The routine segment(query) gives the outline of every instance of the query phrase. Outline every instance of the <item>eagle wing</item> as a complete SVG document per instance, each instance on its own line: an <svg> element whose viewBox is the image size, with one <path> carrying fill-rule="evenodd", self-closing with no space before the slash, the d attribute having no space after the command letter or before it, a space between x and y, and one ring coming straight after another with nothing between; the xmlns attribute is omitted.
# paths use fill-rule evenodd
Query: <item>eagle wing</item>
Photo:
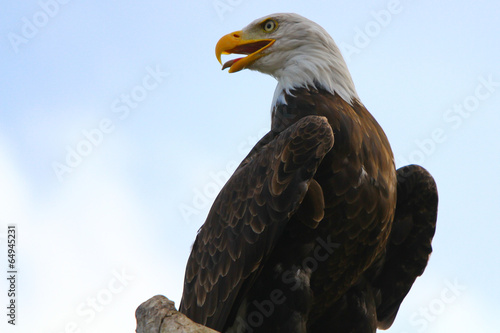
<svg viewBox="0 0 500 333"><path fill-rule="evenodd" d="M401 303L409 291L416 278L423 273L432 250L431 242L435 232L437 215L438 195L436 185L432 176L422 167L415 165L408 165L397 170L397 203L394 221L388 245L384 266L374 282L374 286L381 291L381 301L376 310L379 328L386 329L392 325Z"/></svg>
<svg viewBox="0 0 500 333"><path fill-rule="evenodd" d="M281 133L270 132L261 140L240 165L216 198L205 223L199 231L186 267L184 288L180 311L198 323L220 330L224 329L228 318L233 315L274 247L289 219L298 209L305 197L320 162L333 145L333 132L326 118L317 116L309 116L301 119Z"/></svg>

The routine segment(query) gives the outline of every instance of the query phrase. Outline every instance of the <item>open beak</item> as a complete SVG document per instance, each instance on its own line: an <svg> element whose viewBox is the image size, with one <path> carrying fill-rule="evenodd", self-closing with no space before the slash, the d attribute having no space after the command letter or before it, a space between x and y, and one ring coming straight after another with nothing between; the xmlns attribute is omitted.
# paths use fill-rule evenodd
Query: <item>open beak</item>
<svg viewBox="0 0 500 333"><path fill-rule="evenodd" d="M222 37L218 42L215 50L218 61L222 64L221 57L222 54L240 54L247 55L246 57L238 58L228 61L224 63L222 69L229 68L229 73L236 72L246 68L264 55L262 51L271 46L276 41L273 39L259 39L255 40L251 39L245 39L242 31L236 31Z"/></svg>

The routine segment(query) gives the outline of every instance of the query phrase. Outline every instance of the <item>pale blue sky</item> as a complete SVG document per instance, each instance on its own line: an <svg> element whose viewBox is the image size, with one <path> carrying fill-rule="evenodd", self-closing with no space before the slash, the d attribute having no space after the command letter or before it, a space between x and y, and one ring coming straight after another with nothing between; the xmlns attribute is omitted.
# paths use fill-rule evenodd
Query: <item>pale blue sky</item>
<svg viewBox="0 0 500 333"><path fill-rule="evenodd" d="M436 178L440 196L439 216L433 254L424 276L418 279L389 332L495 332L500 293L497 285L499 273L500 172L500 46L499 3L495 1L370 1L281 1L219 0L174 2L152 1L137 2L44 0L5 3L0 14L0 259L6 263L6 225L18 224L18 325L13 330L2 313L1 332L132 332L135 328L134 312L138 304L159 293L179 303L186 260L195 237L221 185L252 146L270 127L270 105L276 81L257 72L244 71L234 74L222 72L213 52L216 42L222 35L240 29L255 19L276 12L296 12L321 24L342 48L361 100L383 126L392 144L398 166L413 161L426 167ZM0 304L7 304L6 280L0 284Z"/></svg>

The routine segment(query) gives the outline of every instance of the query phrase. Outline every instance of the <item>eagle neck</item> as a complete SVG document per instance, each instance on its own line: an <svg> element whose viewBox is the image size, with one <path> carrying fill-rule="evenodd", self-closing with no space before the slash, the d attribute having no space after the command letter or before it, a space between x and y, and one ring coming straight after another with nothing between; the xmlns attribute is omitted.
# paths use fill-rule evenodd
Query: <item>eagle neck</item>
<svg viewBox="0 0 500 333"><path fill-rule="evenodd" d="M293 95L293 90L302 88L311 89L321 89L338 96L351 105L354 100L359 100L353 81L346 64L340 52L316 52L311 51L306 55L296 56L289 59L284 63L282 68L272 74L278 81L275 91L272 103L272 108L280 104L286 104L285 95Z"/></svg>

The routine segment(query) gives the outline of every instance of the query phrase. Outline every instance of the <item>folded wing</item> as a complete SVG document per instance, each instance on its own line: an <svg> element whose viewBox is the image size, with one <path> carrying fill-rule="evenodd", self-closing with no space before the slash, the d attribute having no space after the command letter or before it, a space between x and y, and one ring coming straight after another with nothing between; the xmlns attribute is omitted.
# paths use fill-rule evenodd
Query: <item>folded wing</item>
<svg viewBox="0 0 500 333"><path fill-rule="evenodd" d="M304 199L316 171L323 158L333 145L333 132L325 117L306 116L281 133L269 132L255 147L240 165L216 198L205 223L199 231L186 267L184 288L180 311L199 323L221 331L226 327L228 318L232 317L278 240L289 219L298 209Z"/></svg>
<svg viewBox="0 0 500 333"><path fill-rule="evenodd" d="M401 303L413 284L416 278L423 273L432 250L431 242L435 232L437 215L438 195L436 185L432 176L422 167L415 165L410 165L397 170L398 185L397 190L397 203L395 216L387 250L386 258L381 272L377 277L373 285L380 290L381 301L376 310L379 329L387 329L392 325Z"/></svg>

